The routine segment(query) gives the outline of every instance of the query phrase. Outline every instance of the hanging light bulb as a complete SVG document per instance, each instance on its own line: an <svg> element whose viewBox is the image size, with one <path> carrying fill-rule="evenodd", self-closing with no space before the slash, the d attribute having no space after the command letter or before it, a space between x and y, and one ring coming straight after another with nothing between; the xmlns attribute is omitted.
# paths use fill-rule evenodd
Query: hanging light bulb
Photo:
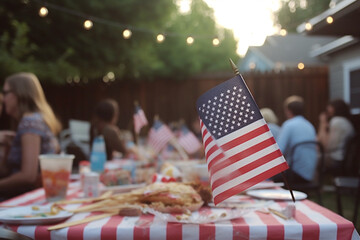
<svg viewBox="0 0 360 240"><path fill-rule="evenodd" d="M312 27L311 23L307 22L305 25L305 29L308 31L309 31L313 28Z"/></svg>
<svg viewBox="0 0 360 240"><path fill-rule="evenodd" d="M127 29L126 28L123 32L123 35L124 39L129 39L130 38L132 34L131 30Z"/></svg>
<svg viewBox="0 0 360 240"><path fill-rule="evenodd" d="M287 35L287 31L285 29L281 29L280 32L281 37L282 36L286 36Z"/></svg>
<svg viewBox="0 0 360 240"><path fill-rule="evenodd" d="M333 23L333 18L330 16L329 15L326 19L327 23L329 24Z"/></svg>
<svg viewBox="0 0 360 240"><path fill-rule="evenodd" d="M156 38L157 38L157 42L161 43L165 40L165 36L162 34L158 34Z"/></svg>
<svg viewBox="0 0 360 240"><path fill-rule="evenodd" d="M84 24L84 28L87 30L90 30L93 26L93 22L90 20L85 20L83 26Z"/></svg>
<svg viewBox="0 0 360 240"><path fill-rule="evenodd" d="M40 17L44 17L48 15L48 9L45 7L41 7L39 10L39 15Z"/></svg>
<svg viewBox="0 0 360 240"><path fill-rule="evenodd" d="M186 39L187 44L189 45L193 44L194 40L194 38L190 36Z"/></svg>
<svg viewBox="0 0 360 240"><path fill-rule="evenodd" d="M304 63L300 62L299 64L298 62L298 68L299 70L303 70L305 66Z"/></svg>
<svg viewBox="0 0 360 240"><path fill-rule="evenodd" d="M212 41L213 46L217 46L221 43L220 42L218 38L214 38Z"/></svg>

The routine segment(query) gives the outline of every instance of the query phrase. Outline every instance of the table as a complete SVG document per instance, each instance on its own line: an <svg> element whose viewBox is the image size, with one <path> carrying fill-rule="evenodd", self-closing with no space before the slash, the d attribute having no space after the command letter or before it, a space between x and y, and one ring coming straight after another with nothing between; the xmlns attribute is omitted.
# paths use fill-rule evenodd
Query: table
<svg viewBox="0 0 360 240"><path fill-rule="evenodd" d="M340 240L347 239L360 239L359 235L355 229L353 223L345 219L339 215L308 200L296 201L296 215L295 219L285 220L273 214L268 214L257 211L252 211L237 219L213 223L203 224L194 224L164 223L152 215L142 215L138 217L130 217L114 216L88 223L67 228L51 231L46 230L48 226L14 225L2 226L35 239L47 240L48 239L65 239L72 240L104 239L108 240L117 239L169 239L173 240L182 239L325 239L323 240L336 239ZM0 205L14 205L18 206L31 205L43 205L47 203L44 197L44 189L37 189L3 202ZM77 198L82 195L78 183L71 183L69 187L67 199ZM81 213L73 216L66 221L72 221L84 218L95 213ZM274 204L279 207L284 207L287 203L283 201L276 201ZM211 212L211 208L204 207L199 210Z"/></svg>

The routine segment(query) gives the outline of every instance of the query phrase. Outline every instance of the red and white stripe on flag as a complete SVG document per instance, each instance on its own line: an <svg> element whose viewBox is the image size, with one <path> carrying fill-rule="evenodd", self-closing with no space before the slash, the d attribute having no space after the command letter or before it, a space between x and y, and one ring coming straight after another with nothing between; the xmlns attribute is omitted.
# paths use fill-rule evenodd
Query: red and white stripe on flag
<svg viewBox="0 0 360 240"><path fill-rule="evenodd" d="M181 145L188 154L192 154L198 151L201 147L202 146L200 142L196 136L190 130L186 132L182 132L179 138L178 139L179 144Z"/></svg>
<svg viewBox="0 0 360 240"><path fill-rule="evenodd" d="M233 78L222 83L201 95L197 101L197 108L201 123L203 140L214 200L215 205L219 203L233 195L237 194L262 181L287 169L288 166L271 133L256 103L241 76L239 74Z"/></svg>
<svg viewBox="0 0 360 240"><path fill-rule="evenodd" d="M214 203L217 204L228 198L245 190L250 187L279 173L287 169L288 166L271 133L265 121L261 119L231 134L215 140L209 133L201 120L201 126L206 158L210 176L211 187L213 193Z"/></svg>
<svg viewBox="0 0 360 240"><path fill-rule="evenodd" d="M148 123L147 119L144 112L140 107L139 110L138 108L133 116L134 124L135 133L136 132L138 134L140 132L141 128L147 125Z"/></svg>
<svg viewBox="0 0 360 240"><path fill-rule="evenodd" d="M159 123L155 123L153 127L150 130L149 134L149 138L148 142L150 146L154 149L156 153L159 153L174 136L172 132L165 124Z"/></svg>

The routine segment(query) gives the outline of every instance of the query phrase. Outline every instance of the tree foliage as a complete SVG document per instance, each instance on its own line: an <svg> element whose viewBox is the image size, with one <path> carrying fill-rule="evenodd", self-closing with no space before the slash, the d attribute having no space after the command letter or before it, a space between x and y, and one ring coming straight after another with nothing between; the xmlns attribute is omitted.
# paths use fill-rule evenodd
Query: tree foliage
<svg viewBox="0 0 360 240"><path fill-rule="evenodd" d="M329 3L332 1L330 0L282 0L280 9L275 13L276 19L275 17L275 22L281 26L281 28L285 29L289 32L296 32L296 27L305 22L311 18L316 16L324 11L329 8Z"/></svg>
<svg viewBox="0 0 360 240"><path fill-rule="evenodd" d="M45 2L38 0L3 0L0 6L0 72L2 78L14 72L21 71L31 71L38 75L40 79L46 79L53 82L64 83L68 78L93 79L100 79L108 72L113 72L117 79L150 80L158 78L165 78L182 79L191 74L229 69L227 58L239 59L236 53L236 41L231 31L217 26L214 19L213 11L201 0L192 0L191 11L187 13L180 13L174 0L153 0L149 1L139 0L64 0L60 1L50 0L45 5L49 10L49 14L45 17L39 17L38 10ZM87 18L94 22L93 28L89 30L84 30L83 21ZM130 28L133 36L129 39L123 39L122 33L125 28ZM165 34L165 40L162 44L156 42L156 32ZM186 38L189 34L195 37L195 42L190 47L186 43ZM222 41L218 47L212 46L212 39L215 35Z"/></svg>

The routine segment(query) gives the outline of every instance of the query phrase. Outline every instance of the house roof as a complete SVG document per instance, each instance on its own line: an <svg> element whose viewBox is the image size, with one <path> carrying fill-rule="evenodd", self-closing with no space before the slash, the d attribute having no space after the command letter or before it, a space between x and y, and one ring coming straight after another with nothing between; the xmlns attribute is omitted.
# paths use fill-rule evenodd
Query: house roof
<svg viewBox="0 0 360 240"><path fill-rule="evenodd" d="M300 33L306 32L309 35L319 35L338 36L351 35L356 37L360 37L360 31L357 25L360 21L360 0L343 0L333 7L325 11L319 15L313 18L308 21L312 26L312 30L306 31L305 26L306 22L302 24L297 27L297 31ZM329 24L327 23L326 18L330 16L333 18L333 23Z"/></svg>
<svg viewBox="0 0 360 240"><path fill-rule="evenodd" d="M271 62L275 65L276 64L280 64L285 67L288 66L292 67L297 66L298 62L302 62L306 65L324 65L319 59L313 58L310 54L311 51L320 47L336 39L337 38L331 37L322 37L308 36L297 34L289 34L285 36L274 35L267 37L263 45L258 47L250 47L248 51L252 51L253 52L267 62Z"/></svg>

